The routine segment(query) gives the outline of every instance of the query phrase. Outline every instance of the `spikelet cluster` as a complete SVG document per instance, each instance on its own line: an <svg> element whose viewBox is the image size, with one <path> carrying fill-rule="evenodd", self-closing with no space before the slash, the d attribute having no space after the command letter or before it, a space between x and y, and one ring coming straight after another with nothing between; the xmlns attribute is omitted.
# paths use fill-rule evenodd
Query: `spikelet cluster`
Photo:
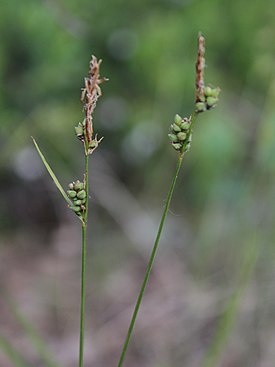
<svg viewBox="0 0 275 367"><path fill-rule="evenodd" d="M85 182L82 182L78 180L74 182L73 182L68 185L69 189L67 192L68 196L72 201L73 205L70 208L79 216L83 216L86 210L86 200L87 200L85 188Z"/></svg>
<svg viewBox="0 0 275 367"><path fill-rule="evenodd" d="M192 137L191 123L191 119L189 118L183 118L177 114L174 119L174 123L172 124L171 125L171 133L169 134L168 135L174 149L183 153L187 152L190 148Z"/></svg>
<svg viewBox="0 0 275 367"><path fill-rule="evenodd" d="M92 153L98 146L102 138L98 140L96 133L94 137L93 118L93 113L95 109L97 102L98 98L103 94L99 85L108 80L107 78L100 78L100 65L103 60L98 60L93 54L90 64L88 76L84 80L84 87L81 95L81 99L85 113L85 117L83 121L78 124L75 128L75 132L79 140L80 140L84 143L85 151L87 155Z"/></svg>

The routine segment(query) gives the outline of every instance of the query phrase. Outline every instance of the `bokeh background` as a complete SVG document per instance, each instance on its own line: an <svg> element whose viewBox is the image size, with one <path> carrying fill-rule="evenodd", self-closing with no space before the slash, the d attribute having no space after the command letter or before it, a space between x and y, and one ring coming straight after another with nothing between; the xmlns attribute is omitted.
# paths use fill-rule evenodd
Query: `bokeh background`
<svg viewBox="0 0 275 367"><path fill-rule="evenodd" d="M96 132L105 138L91 160L91 205L89 222L86 351L87 365L98 367L116 365L140 285L176 162L176 154L168 143L167 132L176 112L187 117L193 109L197 33L202 31L206 39L206 82L221 86L222 91L218 108L201 116L196 126L191 150L184 161L150 281L124 366L163 367L240 367L273 367L275 358L275 253L274 249L275 149L275 92L274 57L275 51L275 1L161 0L93 0L10 0L0 2L0 132L0 199L0 365L4 367L19 366L15 350L21 353L30 367L45 366L36 349L38 336L28 337L30 326L35 328L61 366L72 367L77 365L78 349L80 262L81 251L79 222L67 207L43 166L32 144L31 136L35 137L49 162L64 186L83 175L83 152L81 144L74 136L74 127L83 117L80 95L91 54L103 59L101 74L111 80L102 86L103 97L99 100L94 119Z"/></svg>

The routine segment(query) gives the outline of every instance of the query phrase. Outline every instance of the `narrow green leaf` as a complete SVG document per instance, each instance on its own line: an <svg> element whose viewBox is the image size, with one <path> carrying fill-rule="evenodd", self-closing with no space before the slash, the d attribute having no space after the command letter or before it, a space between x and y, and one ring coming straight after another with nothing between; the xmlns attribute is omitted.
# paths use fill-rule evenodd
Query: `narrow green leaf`
<svg viewBox="0 0 275 367"><path fill-rule="evenodd" d="M240 268L241 269L236 282L238 286L230 298L223 314L217 326L216 332L205 358L204 363L200 364L204 367L213 367L220 366L220 358L227 345L228 338L236 320L242 297L250 280L256 265L259 253L259 248L256 241L252 240L248 245L244 246L243 255L243 259Z"/></svg>
<svg viewBox="0 0 275 367"><path fill-rule="evenodd" d="M5 298L10 310L18 323L22 328L40 357L47 367L59 367L60 365L53 358L50 351L48 349L46 344L41 337L39 333L35 329L32 324L25 315L21 313L14 303L8 298Z"/></svg>
<svg viewBox="0 0 275 367"><path fill-rule="evenodd" d="M68 197L66 193L62 187L53 171L46 160L39 147L34 138L32 137L33 142L44 164L47 170L54 182L56 186L59 190L65 200L68 204L70 206L72 206L72 202L71 201Z"/></svg>
<svg viewBox="0 0 275 367"><path fill-rule="evenodd" d="M0 335L0 349L7 358L13 363L14 367L30 367L30 364L26 362L22 356L4 336Z"/></svg>

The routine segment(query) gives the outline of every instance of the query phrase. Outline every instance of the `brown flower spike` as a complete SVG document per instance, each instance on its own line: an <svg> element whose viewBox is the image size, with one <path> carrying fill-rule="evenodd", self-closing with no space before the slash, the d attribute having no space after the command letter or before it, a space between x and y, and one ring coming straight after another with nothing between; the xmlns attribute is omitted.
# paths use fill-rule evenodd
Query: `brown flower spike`
<svg viewBox="0 0 275 367"><path fill-rule="evenodd" d="M199 102L203 100L204 94L204 74L205 60L204 56L205 52L205 39L202 35L201 32L198 37L198 52L196 64L196 102Z"/></svg>
<svg viewBox="0 0 275 367"><path fill-rule="evenodd" d="M81 100L83 102L85 113L84 127L84 131L86 146L86 153L91 154L98 145L102 138L98 141L96 135L93 139L93 113L98 99L102 94L101 89L99 85L104 82L108 80L107 78L100 78L100 65L103 60L98 60L93 54L91 59L88 77L84 78L85 86L82 91Z"/></svg>

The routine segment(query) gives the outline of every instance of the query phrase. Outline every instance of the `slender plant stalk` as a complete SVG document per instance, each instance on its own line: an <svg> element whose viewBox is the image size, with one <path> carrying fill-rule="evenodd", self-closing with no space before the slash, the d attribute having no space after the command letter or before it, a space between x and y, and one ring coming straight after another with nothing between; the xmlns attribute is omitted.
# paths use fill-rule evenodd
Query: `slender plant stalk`
<svg viewBox="0 0 275 367"><path fill-rule="evenodd" d="M181 153L178 159L176 169L166 200L158 230L154 244L148 264L145 276L139 293L130 324L126 337L123 347L121 355L119 360L118 367L122 367L128 347L129 343L133 330L136 320L139 309L142 301L145 290L151 271L156 254L158 247L164 224L169 208L173 194L178 175L182 164L184 153Z"/></svg>
<svg viewBox="0 0 275 367"><path fill-rule="evenodd" d="M79 350L79 367L83 367L84 346L85 324L85 314L86 292L86 261L87 233L87 229L88 207L88 190L89 160L89 156L87 153L85 156L85 188L87 201L86 202L86 206L85 215L82 224L82 258L81 281L81 300L80 323L80 329Z"/></svg>
<svg viewBox="0 0 275 367"><path fill-rule="evenodd" d="M93 54L89 66L88 76L84 80L84 87L82 90L81 99L85 113L85 117L83 122L79 122L75 129L75 133L77 137L84 145L85 163L84 183L79 180L69 183L69 189L66 193L57 178L38 146L35 140L33 139L36 148L48 172L65 200L69 206L75 213L82 223L82 249L81 272L81 295L80 318L79 354L79 367L83 367L84 347L85 321L86 286L86 258L87 236L88 203L89 179L89 157L95 150L103 138L98 139L96 134L94 134L93 117L93 113L97 103L98 98L103 94L99 85L108 80L106 77L100 78L100 65L103 60L98 60Z"/></svg>
<svg viewBox="0 0 275 367"><path fill-rule="evenodd" d="M171 133L168 135L171 141L173 148L179 152L178 160L175 173L169 190L167 196L166 201L160 223L152 251L147 267L146 272L137 300L127 334L124 343L118 364L118 367L122 367L125 357L136 320L137 316L145 291L156 254L159 242L174 190L176 182L182 163L184 155L190 148L193 128L197 115L202 112L209 110L216 106L220 89L209 85L205 86L204 79L204 73L205 61L204 57L205 49L205 40L201 33L199 33L198 40L198 51L196 65L196 85L195 108L192 114L189 118L182 118L177 114L174 119L174 122L171 126Z"/></svg>

